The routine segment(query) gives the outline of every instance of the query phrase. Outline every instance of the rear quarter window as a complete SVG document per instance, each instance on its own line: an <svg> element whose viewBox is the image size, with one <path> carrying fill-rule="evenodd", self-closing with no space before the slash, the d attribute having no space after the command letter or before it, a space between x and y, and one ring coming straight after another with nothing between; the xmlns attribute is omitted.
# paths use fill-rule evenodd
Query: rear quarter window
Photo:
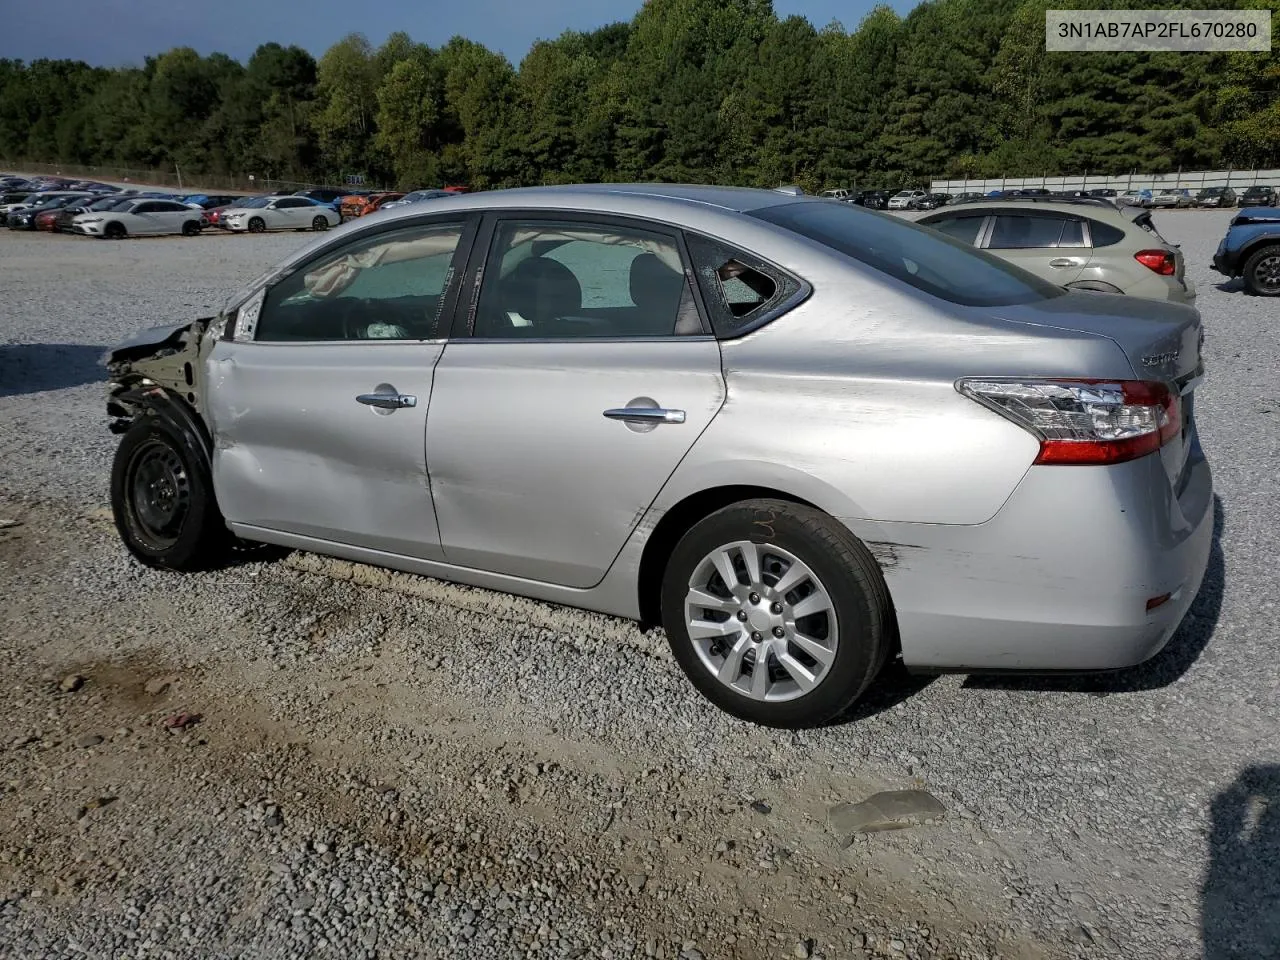
<svg viewBox="0 0 1280 960"><path fill-rule="evenodd" d="M750 215L809 238L918 290L947 301L968 306L994 306L1038 301L1064 295L1066 290L992 254L909 221L863 208L812 201L780 204L751 211Z"/></svg>
<svg viewBox="0 0 1280 960"><path fill-rule="evenodd" d="M1089 219L1089 227L1093 247L1097 248L1115 245L1124 239L1125 233L1115 226L1100 221Z"/></svg>
<svg viewBox="0 0 1280 960"><path fill-rule="evenodd" d="M685 238L714 333L719 337L733 336L763 323L793 302L805 289L804 285L795 277L745 251L734 248L718 240L687 232Z"/></svg>

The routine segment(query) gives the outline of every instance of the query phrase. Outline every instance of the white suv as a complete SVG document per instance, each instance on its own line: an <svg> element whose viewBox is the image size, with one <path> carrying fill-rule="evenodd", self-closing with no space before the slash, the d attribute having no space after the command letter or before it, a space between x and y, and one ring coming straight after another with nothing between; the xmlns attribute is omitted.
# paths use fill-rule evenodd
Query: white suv
<svg viewBox="0 0 1280 960"><path fill-rule="evenodd" d="M894 210L913 209L919 201L924 199L927 195L925 191L921 190L904 190L891 197L888 203L888 208Z"/></svg>

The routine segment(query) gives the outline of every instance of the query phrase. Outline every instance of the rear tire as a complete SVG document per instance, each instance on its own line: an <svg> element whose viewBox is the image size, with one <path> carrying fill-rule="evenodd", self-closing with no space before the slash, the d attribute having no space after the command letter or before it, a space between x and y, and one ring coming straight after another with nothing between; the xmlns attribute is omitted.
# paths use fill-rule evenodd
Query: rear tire
<svg viewBox="0 0 1280 960"><path fill-rule="evenodd" d="M185 221L182 227L182 235L185 236L190 237L199 235L201 229L200 224L196 221Z"/></svg>
<svg viewBox="0 0 1280 960"><path fill-rule="evenodd" d="M104 236L108 239L122 239L127 235L127 231L123 224L114 221L105 225L104 232Z"/></svg>
<svg viewBox="0 0 1280 960"><path fill-rule="evenodd" d="M1260 248L1248 257L1243 267L1242 272L1245 289L1251 294L1258 296L1280 296L1280 244L1272 244Z"/></svg>
<svg viewBox="0 0 1280 960"><path fill-rule="evenodd" d="M690 681L705 697L735 717L765 726L793 729L821 725L840 715L865 691L893 651L896 628L890 597L878 564L862 542L836 520L818 510L783 500L761 499L741 502L717 511L693 526L674 548L663 576L661 599L662 622L674 656ZM736 582L730 584L721 572L731 568ZM758 675L757 656L762 657L766 672Z"/></svg>
<svg viewBox="0 0 1280 960"><path fill-rule="evenodd" d="M317 215L312 222L312 229L317 232L324 231L329 228L329 221L322 215Z"/></svg>

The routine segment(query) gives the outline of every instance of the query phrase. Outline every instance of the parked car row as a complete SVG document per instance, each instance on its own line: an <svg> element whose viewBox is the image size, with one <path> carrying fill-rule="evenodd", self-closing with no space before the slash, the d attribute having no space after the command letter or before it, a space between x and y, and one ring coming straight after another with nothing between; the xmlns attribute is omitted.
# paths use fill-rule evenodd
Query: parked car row
<svg viewBox="0 0 1280 960"><path fill-rule="evenodd" d="M67 189L40 184L40 189L31 189L33 181L0 175L0 224L15 230L40 230L119 240L128 236L197 235L205 228L216 227L232 232L256 233L277 230L326 230L344 221L338 208L354 196L331 188L309 188L292 194L283 192L251 196L176 193L127 190L103 185L103 190ZM417 190L409 194L389 193L360 195L362 202L354 216L370 214L387 203L402 205L459 193L460 188Z"/></svg>
<svg viewBox="0 0 1280 960"><path fill-rule="evenodd" d="M890 190L865 190L856 192L843 188L836 188L822 191L821 198L850 203L872 209L933 209L946 203L951 200L951 195L943 193L931 193L921 190L904 190L895 192Z"/></svg>
<svg viewBox="0 0 1280 960"><path fill-rule="evenodd" d="M1273 206L1280 202L1280 195L1275 187L1267 185L1256 185L1247 188L1239 194L1232 187L1220 186L1204 188L1193 195L1188 188L1172 188L1159 190L1145 189L1127 191L1118 198L1117 205L1151 208L1170 207L1208 207L1217 208L1228 207Z"/></svg>
<svg viewBox="0 0 1280 960"><path fill-rule="evenodd" d="M114 238L130 235L180 234L195 235L202 229L205 205L223 202L230 198L205 195L185 195L151 191L121 191L113 193L50 190L24 194L0 194L0 223L12 230L40 230Z"/></svg>
<svg viewBox="0 0 1280 960"><path fill-rule="evenodd" d="M1239 194L1234 188L1224 186L1206 187L1194 193L1189 188L1137 189L1122 191L1112 188L1099 188L1051 191L1044 188L1027 188L981 192L966 192L951 196L946 200L946 204L981 202L990 200L1035 197L1066 199L1089 199L1108 202L1118 206L1154 208L1230 207L1239 206L1271 206L1280 201L1276 188L1264 185L1251 186ZM917 191L903 191L895 196L895 202L888 205L890 209L928 209L920 201L922 196L940 196Z"/></svg>
<svg viewBox="0 0 1280 960"><path fill-rule="evenodd" d="M62 191L80 191L94 193L113 193L118 192L122 189L112 185L90 180L76 180L54 176L44 176L29 178L15 174L0 173L0 192L20 192L29 193L57 190Z"/></svg>

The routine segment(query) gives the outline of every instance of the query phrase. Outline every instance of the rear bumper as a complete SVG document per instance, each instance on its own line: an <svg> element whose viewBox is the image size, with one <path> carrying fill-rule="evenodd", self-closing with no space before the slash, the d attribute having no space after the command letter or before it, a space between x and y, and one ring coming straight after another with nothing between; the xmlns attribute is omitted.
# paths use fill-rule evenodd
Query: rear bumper
<svg viewBox="0 0 1280 960"><path fill-rule="evenodd" d="M1201 586L1212 548L1214 518L1211 470L1197 441L1193 445L1177 491L1173 491L1159 455L1111 467L1033 467L999 513L986 523L970 526L849 523L879 558L896 608L905 665L915 669L945 671L1085 672L1129 667L1156 655L1174 634ZM1169 599L1149 611L1147 601L1167 594Z"/></svg>
<svg viewBox="0 0 1280 960"><path fill-rule="evenodd" d="M1182 281L1172 276L1163 276L1144 270L1144 275L1137 281L1126 286L1124 291L1127 295L1190 305L1195 305L1198 292L1190 276L1186 275Z"/></svg>

